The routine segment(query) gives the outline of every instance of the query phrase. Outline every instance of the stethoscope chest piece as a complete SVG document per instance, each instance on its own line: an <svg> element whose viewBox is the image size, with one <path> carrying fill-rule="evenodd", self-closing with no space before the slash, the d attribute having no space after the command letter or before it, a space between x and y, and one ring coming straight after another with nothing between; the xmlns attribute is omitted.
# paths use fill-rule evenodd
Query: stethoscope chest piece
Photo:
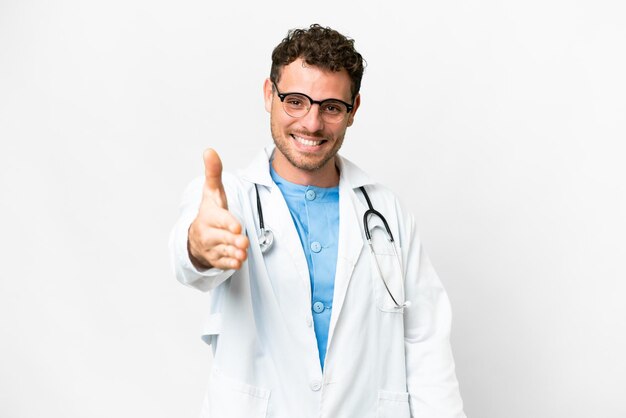
<svg viewBox="0 0 626 418"><path fill-rule="evenodd" d="M274 241L274 236L273 232L269 229L261 229L261 233L259 237L259 245L262 253L266 253L272 246Z"/></svg>

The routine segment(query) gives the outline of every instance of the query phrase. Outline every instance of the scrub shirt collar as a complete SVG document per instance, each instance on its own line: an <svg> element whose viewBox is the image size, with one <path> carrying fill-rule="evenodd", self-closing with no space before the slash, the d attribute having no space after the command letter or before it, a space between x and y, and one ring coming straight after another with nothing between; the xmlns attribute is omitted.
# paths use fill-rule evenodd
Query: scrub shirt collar
<svg viewBox="0 0 626 418"><path fill-rule="evenodd" d="M271 163L269 166L271 176L275 184L279 186L284 194L294 197L302 197L308 190L313 190L317 199L321 200L332 199L337 199L339 192L339 186L335 186L327 188L309 185L302 185L290 182L283 178L276 172Z"/></svg>

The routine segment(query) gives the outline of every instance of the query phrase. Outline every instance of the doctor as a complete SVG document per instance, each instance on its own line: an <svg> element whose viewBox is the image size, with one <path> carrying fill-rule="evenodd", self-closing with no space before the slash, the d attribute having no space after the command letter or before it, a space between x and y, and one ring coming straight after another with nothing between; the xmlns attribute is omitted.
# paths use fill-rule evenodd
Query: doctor
<svg viewBox="0 0 626 418"><path fill-rule="evenodd" d="M274 146L267 147L249 167L235 175L224 173L217 153L210 149L204 152L205 176L191 183L184 196L180 217L172 232L170 246L176 276L182 283L211 293L211 303L203 338L211 346L214 360L201 416L213 418L464 418L449 340L451 314L447 295L419 241L414 220L393 195L348 160L337 155L348 127L352 125L360 104L359 92L364 62L350 39L329 28L313 25L306 29L292 30L273 51L271 73L263 85L265 108L269 112Z"/></svg>

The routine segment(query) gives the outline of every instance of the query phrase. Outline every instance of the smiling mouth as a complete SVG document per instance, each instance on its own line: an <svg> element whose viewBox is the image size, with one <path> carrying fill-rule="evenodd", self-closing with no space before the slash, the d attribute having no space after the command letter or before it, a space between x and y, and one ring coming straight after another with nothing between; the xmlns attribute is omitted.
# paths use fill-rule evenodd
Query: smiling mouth
<svg viewBox="0 0 626 418"><path fill-rule="evenodd" d="M305 146L309 146L311 147L320 145L324 142L326 142L326 140L311 140L300 137L293 134L289 135L299 143Z"/></svg>

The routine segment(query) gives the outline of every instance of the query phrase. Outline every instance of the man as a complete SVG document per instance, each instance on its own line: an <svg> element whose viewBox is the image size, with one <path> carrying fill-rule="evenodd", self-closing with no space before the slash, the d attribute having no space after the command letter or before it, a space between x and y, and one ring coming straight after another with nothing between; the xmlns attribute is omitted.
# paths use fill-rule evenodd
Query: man
<svg viewBox="0 0 626 418"><path fill-rule="evenodd" d="M172 257L177 277L182 283L211 293L211 307L203 338L213 348L213 365L203 409L203 417L282 418L327 417L464 418L449 340L451 314L447 295L420 244L412 215L406 213L395 197L349 161L337 155L348 127L352 125L360 103L359 91L364 61L349 39L332 29L314 25L305 30L293 30L273 51L271 75L264 83L265 109L270 113L271 133L276 147L268 147L248 168L236 176L224 174L217 153L210 149L204 152L205 176L189 185L171 240Z"/></svg>

